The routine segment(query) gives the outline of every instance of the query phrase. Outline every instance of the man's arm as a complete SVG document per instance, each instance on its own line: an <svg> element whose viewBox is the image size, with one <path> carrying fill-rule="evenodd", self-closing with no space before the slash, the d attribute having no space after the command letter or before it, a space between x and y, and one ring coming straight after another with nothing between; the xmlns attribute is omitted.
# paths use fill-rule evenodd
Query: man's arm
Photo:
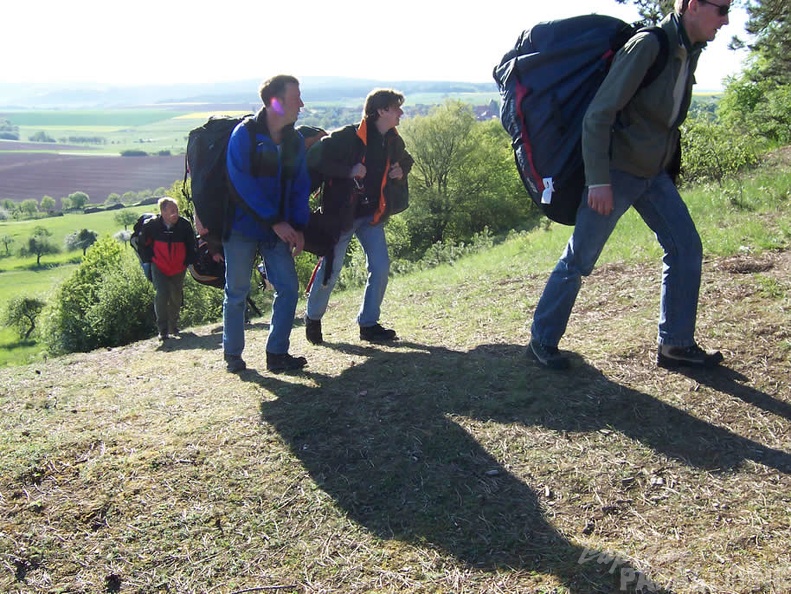
<svg viewBox="0 0 791 594"><path fill-rule="evenodd" d="M582 152L585 165L586 185L591 186L609 184L611 130L620 111L625 108L638 90L647 72L658 56L660 49L660 44L655 35L645 32L632 38L617 54L610 70L588 108L583 121L582 140Z"/></svg>

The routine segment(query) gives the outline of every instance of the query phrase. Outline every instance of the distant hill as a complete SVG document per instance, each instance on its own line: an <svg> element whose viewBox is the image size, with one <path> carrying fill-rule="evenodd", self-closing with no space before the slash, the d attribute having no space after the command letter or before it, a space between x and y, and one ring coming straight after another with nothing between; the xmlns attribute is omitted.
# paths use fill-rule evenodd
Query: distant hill
<svg viewBox="0 0 791 594"><path fill-rule="evenodd" d="M185 103L205 104L242 105L244 110L260 102L257 93L260 80L247 80L215 83L133 86L106 86L84 83L78 83L65 87L42 84L0 83L0 111L36 109L112 108ZM303 99L314 102L359 101L374 87L392 87L404 92L407 96L427 93L448 96L472 93L496 93L496 84L492 83L425 81L383 81L335 77L303 77L301 81Z"/></svg>

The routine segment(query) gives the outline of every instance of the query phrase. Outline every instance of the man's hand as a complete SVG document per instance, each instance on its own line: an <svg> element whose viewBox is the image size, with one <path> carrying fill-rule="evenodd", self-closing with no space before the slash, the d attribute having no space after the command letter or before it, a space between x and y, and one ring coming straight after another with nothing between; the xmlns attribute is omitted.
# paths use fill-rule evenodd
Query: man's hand
<svg viewBox="0 0 791 594"><path fill-rule="evenodd" d="M390 170L388 174L389 178L399 180L403 178L403 171L401 167L400 163L397 162L390 166Z"/></svg>
<svg viewBox="0 0 791 594"><path fill-rule="evenodd" d="M287 243L289 247L293 257L297 256L304 250L304 236L302 232L294 229L288 222L283 221L273 225L273 229L280 239Z"/></svg>
<svg viewBox="0 0 791 594"><path fill-rule="evenodd" d="M613 211L614 206L614 202L611 185L603 185L605 186L600 186L589 188L588 193L588 203L589 207L600 215L607 216Z"/></svg>
<svg viewBox="0 0 791 594"><path fill-rule="evenodd" d="M368 171L363 163L356 163L352 168L350 174L350 178L358 178L363 179Z"/></svg>

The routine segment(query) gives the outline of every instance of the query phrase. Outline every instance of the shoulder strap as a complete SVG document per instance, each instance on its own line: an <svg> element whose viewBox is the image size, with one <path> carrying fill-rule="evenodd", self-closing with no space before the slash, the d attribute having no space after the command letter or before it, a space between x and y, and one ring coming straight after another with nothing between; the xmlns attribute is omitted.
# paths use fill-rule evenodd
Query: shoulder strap
<svg viewBox="0 0 791 594"><path fill-rule="evenodd" d="M653 34L659 42L660 46L659 52L654 62L648 70L641 84L641 88L645 87L654 82L665 67L667 63L669 55L669 43L667 33L661 27L655 26L640 28L637 32L647 32Z"/></svg>

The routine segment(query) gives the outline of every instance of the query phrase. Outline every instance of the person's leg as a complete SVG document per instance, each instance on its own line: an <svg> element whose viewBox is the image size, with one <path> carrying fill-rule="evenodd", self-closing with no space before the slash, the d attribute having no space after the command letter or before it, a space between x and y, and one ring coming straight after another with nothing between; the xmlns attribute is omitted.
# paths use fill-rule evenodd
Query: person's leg
<svg viewBox="0 0 791 594"><path fill-rule="evenodd" d="M161 338L167 337L168 333L168 277L161 272L156 265L151 264L152 281L155 291L154 308L158 333Z"/></svg>
<svg viewBox="0 0 791 594"><path fill-rule="evenodd" d="M183 303L183 288L186 271L183 271L172 276L168 277L168 332L171 336L177 334L180 310Z"/></svg>
<svg viewBox="0 0 791 594"><path fill-rule="evenodd" d="M378 323L381 311L381 306L389 280L390 262L387 243L383 224L371 225L368 220L357 227L356 234L366 256L366 262L368 273L362 304L356 322L363 328L373 326Z"/></svg>
<svg viewBox="0 0 791 594"><path fill-rule="evenodd" d="M698 232L683 200L667 174L652 179L651 189L634 204L635 208L655 235L664 251L658 335L658 343L674 346L691 346L694 342L694 338L702 265L702 245Z"/></svg>
<svg viewBox="0 0 791 594"><path fill-rule="evenodd" d="M258 246L258 241L237 233L233 233L223 244L225 263L225 295L223 303L223 349L226 360L230 357L240 358L245 346L244 328L246 300L250 290L252 268Z"/></svg>
<svg viewBox="0 0 791 594"><path fill-rule="evenodd" d="M535 310L531 332L533 339L544 345L556 348L565 332L570 315L581 285L581 277L590 275L607 241L621 216L627 211L635 197L643 193L647 187L647 181L613 170L611 174L614 200L614 209L607 217L599 214L588 206L587 199L583 199L579 208L575 227L563 254L551 274Z"/></svg>
<svg viewBox="0 0 791 594"><path fill-rule="evenodd" d="M664 252L658 335L657 364L663 367L690 366L717 366L724 358L719 351L707 352L700 348L695 341L695 330L703 257L701 240L686 206L669 176L663 173L652 180L651 190L635 203L635 208L649 227L653 230Z"/></svg>
<svg viewBox="0 0 791 594"><path fill-rule="evenodd" d="M288 352L290 344L290 336L299 295L299 284L293 257L286 243L279 240L273 245L267 245L261 250L265 265L267 277L274 289L270 327L266 345L266 353L279 354L284 354Z"/></svg>
<svg viewBox="0 0 791 594"><path fill-rule="evenodd" d="M332 262L332 272L325 285L324 281L327 258L323 259L317 271L307 300L306 315L310 320L320 321L326 311L331 293L337 281L343 266L346 251L356 229L356 224L351 229L341 235L334 248Z"/></svg>

